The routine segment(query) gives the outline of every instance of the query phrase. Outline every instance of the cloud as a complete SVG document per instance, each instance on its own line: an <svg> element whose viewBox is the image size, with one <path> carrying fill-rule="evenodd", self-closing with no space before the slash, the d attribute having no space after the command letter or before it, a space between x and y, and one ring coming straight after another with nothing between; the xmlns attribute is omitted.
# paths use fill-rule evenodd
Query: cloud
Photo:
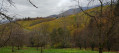
<svg viewBox="0 0 119 53"><path fill-rule="evenodd" d="M44 16L48 16L53 14L57 14L59 10L58 11L59 8L57 6L60 1L61 0L36 0L32 1L38 8L33 7L28 1L29 0L13 0L15 3L16 8L11 7L13 8L9 8L9 13L16 13L22 16L23 17L31 17Z"/></svg>
<svg viewBox="0 0 119 53"><path fill-rule="evenodd" d="M57 14L61 12L62 10L66 10L72 8L71 6L75 6L76 4L77 3L71 0L31 0L38 8L33 7L28 1L29 0L13 0L15 4L15 7L9 7L8 11L10 12L8 14L12 15L17 14L18 14L17 17L35 17L39 16L37 17L44 16L42 17L48 16L53 14ZM80 0L80 5L84 7L87 6L87 5L89 1L90 0ZM96 1L91 5L89 6L91 6L99 4L99 3L100 2ZM2 0L0 0L1 3Z"/></svg>

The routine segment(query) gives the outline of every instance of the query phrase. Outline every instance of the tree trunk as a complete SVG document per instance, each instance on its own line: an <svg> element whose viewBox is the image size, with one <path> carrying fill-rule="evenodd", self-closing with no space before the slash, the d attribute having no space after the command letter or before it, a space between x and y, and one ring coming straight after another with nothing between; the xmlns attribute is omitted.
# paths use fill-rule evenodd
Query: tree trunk
<svg viewBox="0 0 119 53"><path fill-rule="evenodd" d="M14 46L12 44L12 52L14 52Z"/></svg>
<svg viewBox="0 0 119 53"><path fill-rule="evenodd" d="M111 49L111 48L109 46L108 51L109 53Z"/></svg>
<svg viewBox="0 0 119 53"><path fill-rule="evenodd" d="M95 46L94 42L91 46L92 51L94 51Z"/></svg>
<svg viewBox="0 0 119 53"><path fill-rule="evenodd" d="M94 51L94 47L92 45L91 49L92 47L92 51Z"/></svg>
<svg viewBox="0 0 119 53"><path fill-rule="evenodd" d="M103 48L100 47L99 49L99 53L103 53L102 50L103 52Z"/></svg>
<svg viewBox="0 0 119 53"><path fill-rule="evenodd" d="M43 49L41 45L41 53L43 53Z"/></svg>
<svg viewBox="0 0 119 53"><path fill-rule="evenodd" d="M18 44L18 50L20 50L20 46Z"/></svg>
<svg viewBox="0 0 119 53"><path fill-rule="evenodd" d="M116 16L119 16L119 0L118 0L116 5L115 10L114 12Z"/></svg>
<svg viewBox="0 0 119 53"><path fill-rule="evenodd" d="M38 52L39 48L38 45L36 49L37 49Z"/></svg>
<svg viewBox="0 0 119 53"><path fill-rule="evenodd" d="M80 47L80 51L82 49L81 45Z"/></svg>
<svg viewBox="0 0 119 53"><path fill-rule="evenodd" d="M34 47L34 43L35 42L31 41L31 46Z"/></svg>
<svg viewBox="0 0 119 53"><path fill-rule="evenodd" d="M94 51L94 47L92 47L92 51Z"/></svg>
<svg viewBox="0 0 119 53"><path fill-rule="evenodd" d="M86 41L84 41L84 46L86 51L87 46L86 45Z"/></svg>
<svg viewBox="0 0 119 53"><path fill-rule="evenodd" d="M24 47L22 45L19 45L19 50L20 50Z"/></svg>
<svg viewBox="0 0 119 53"><path fill-rule="evenodd" d="M109 40L107 42L107 48L109 52L111 49L112 44L111 44Z"/></svg>

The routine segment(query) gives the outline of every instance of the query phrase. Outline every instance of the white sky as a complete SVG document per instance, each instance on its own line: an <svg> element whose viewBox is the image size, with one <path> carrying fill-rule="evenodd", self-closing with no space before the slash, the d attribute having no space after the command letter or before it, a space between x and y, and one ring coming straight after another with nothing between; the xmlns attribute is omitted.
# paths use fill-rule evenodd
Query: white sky
<svg viewBox="0 0 119 53"><path fill-rule="evenodd" d="M17 17L38 17L36 16L40 17L43 16L43 17L55 14L59 14L62 10L67 10L71 8L77 4L71 0L31 0L38 8L33 7L28 1L29 0L13 0L14 4L15 2L15 7L9 7L9 8L8 12L9 10L8 14L13 15L17 14ZM87 3L90 1L88 0L80 0L81 7L82 6L84 7L87 6ZM92 3L94 4L92 5L91 6L97 5L100 3L96 1ZM1 0L0 0L1 3L3 1Z"/></svg>

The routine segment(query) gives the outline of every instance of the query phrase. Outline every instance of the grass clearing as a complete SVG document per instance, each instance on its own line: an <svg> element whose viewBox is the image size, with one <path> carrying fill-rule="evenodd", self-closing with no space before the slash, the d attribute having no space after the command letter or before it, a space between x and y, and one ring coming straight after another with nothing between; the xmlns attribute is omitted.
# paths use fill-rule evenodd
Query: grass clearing
<svg viewBox="0 0 119 53"><path fill-rule="evenodd" d="M44 48L43 53L98 53L98 51L94 51L86 50L72 49L45 49ZM17 50L16 48L15 52L11 52L11 48L10 47L6 47L4 48L0 48L0 53L40 53L40 48L38 52L36 49L37 48L30 48L26 47L21 50ZM106 53L115 53L113 52L103 52Z"/></svg>

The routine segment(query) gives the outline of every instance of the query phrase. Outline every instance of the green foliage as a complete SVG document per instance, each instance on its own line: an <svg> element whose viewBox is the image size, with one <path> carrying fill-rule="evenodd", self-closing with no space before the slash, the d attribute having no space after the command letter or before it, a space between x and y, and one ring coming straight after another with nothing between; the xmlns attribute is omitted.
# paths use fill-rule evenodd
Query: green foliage
<svg viewBox="0 0 119 53"><path fill-rule="evenodd" d="M62 48L69 47L70 42L69 44L70 37L69 39L70 33L69 35L70 31L69 33L68 29L64 28L57 28L59 29L54 29L51 34L50 36L51 38L51 44L52 42L51 47L56 48Z"/></svg>

